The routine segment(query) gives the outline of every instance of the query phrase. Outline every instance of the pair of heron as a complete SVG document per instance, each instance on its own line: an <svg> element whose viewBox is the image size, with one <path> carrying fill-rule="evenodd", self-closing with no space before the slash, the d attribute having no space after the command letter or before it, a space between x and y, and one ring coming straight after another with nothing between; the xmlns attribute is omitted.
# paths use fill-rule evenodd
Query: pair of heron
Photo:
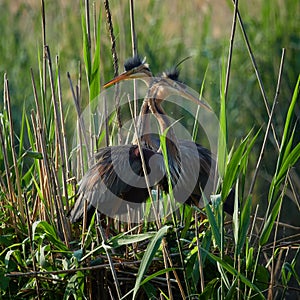
<svg viewBox="0 0 300 300"><path fill-rule="evenodd" d="M176 200L201 206L203 192L213 181L215 169L215 161L210 151L198 144L188 140L178 140L170 121L161 104L167 97L176 94L210 110L208 105L191 94L186 87L178 81L179 72L177 68L170 72L166 72L154 78L147 63L139 57L133 57L124 64L125 72L103 85L107 87L123 80L140 78L146 83L148 90L140 111L137 127L137 133L131 144L119 146L111 146L103 148L95 155L95 163L86 173L82 179L75 204L69 215L72 224L82 219L84 213L85 201L87 202L87 210L89 217L97 210L101 212L118 212L118 207L121 202L138 204L145 203L149 195L149 190L157 186L168 194L171 182ZM166 134L166 144L169 173L171 181L167 178L164 158L162 153L160 140L149 130L150 122L148 117L152 114L156 119L160 128L160 132ZM150 179L147 186L145 176L149 175ZM211 186L207 191L212 192ZM141 142L139 147L137 139ZM228 209L229 214L232 209Z"/></svg>

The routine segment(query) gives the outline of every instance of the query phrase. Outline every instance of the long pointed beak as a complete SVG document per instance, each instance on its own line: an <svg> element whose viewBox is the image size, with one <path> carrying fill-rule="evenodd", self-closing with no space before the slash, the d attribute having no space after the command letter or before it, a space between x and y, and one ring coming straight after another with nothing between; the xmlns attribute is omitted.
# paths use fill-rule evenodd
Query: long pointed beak
<svg viewBox="0 0 300 300"><path fill-rule="evenodd" d="M134 76L133 70L129 70L131 71L127 71L122 73L116 77L109 81L103 85L103 88L106 88L110 86L123 80L134 78L133 74Z"/></svg>
<svg viewBox="0 0 300 300"><path fill-rule="evenodd" d="M140 66L124 72L122 73L118 76L114 78L105 84L104 85L103 87L106 88L114 84L124 80L135 79L141 79L143 80L149 85L148 79L149 81L151 77L152 79L152 74L149 69L147 65L142 65Z"/></svg>
<svg viewBox="0 0 300 300"><path fill-rule="evenodd" d="M177 94L184 98L193 102L198 105L203 107L209 111L212 112L212 108L205 102L194 95L189 91L188 92L188 88L181 84L174 84L168 86L168 89L171 94Z"/></svg>
<svg viewBox="0 0 300 300"><path fill-rule="evenodd" d="M205 102L197 97L196 97L190 93L188 92L190 91L185 90L185 91L181 93L181 96L186 98L186 99L190 100L196 104L203 107L209 111L212 112L212 108Z"/></svg>

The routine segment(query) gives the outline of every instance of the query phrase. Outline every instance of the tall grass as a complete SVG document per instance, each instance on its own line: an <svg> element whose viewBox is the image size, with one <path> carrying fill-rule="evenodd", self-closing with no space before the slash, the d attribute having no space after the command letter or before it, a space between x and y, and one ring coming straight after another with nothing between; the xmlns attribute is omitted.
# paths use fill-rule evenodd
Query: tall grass
<svg viewBox="0 0 300 300"><path fill-rule="evenodd" d="M68 29L81 25L81 37L67 39L64 43L74 43L74 51L81 62L66 63L67 50L58 51L57 55L52 55L61 47L53 42L47 15L53 14L53 7L47 3L44 16L34 10L32 14L42 19L42 41L30 56L35 56L33 67L21 60L28 73L22 77L26 83L25 93L33 99L29 109L23 104L16 110L17 95L23 91L22 84L14 75L19 69L21 57L17 56L4 75L2 112L0 122L0 183L1 189L0 298L77 299L147 299L158 297L169 299L282 299L295 297L299 291L299 227L282 220L287 194L294 202L299 216L299 187L295 167L299 165L300 149L297 118L299 107L299 60L290 53L296 53L299 40L293 33L297 27L289 15L300 6L292 0L287 7L281 2L266 1L258 8L260 15L255 21L246 14L246 4L240 4L239 9L228 3L233 15L231 33L225 41L212 40L211 15L206 16L201 33L201 46L193 44L194 62L183 66L183 79L196 78L189 84L199 87L199 71L204 70L205 82L201 88L206 98L217 99L212 105L219 116L220 130L217 156L220 176L211 204L207 198L204 210L194 207L182 207L172 216L134 226L115 222L112 226L116 233L108 239L96 214L87 228L79 224L71 225L66 215L74 201L79 182L95 150L110 141L111 129L121 115L113 114L104 126L104 133L87 135L88 130L94 129L93 114L89 115L87 125L79 118L86 104L90 104L100 91L100 82L113 76L110 49L110 38L106 38L104 7L86 1L78 10L77 17L55 22L65 22ZM185 57L191 39L199 38L198 33L182 31L180 35L185 44L174 38L174 25L165 32L167 6L158 7L157 1L148 1L143 5L135 1L134 12L138 50L146 54L154 71L161 71L161 62L176 63L177 53ZM111 29L117 38L114 52L120 52L121 60L131 53L129 30L130 23L128 3L107 2L111 7ZM273 33L264 44L261 36L268 31L278 11L283 15L292 43L284 33L281 18L272 27ZM223 203L233 186L235 190L233 217L224 216ZM272 54L272 64L267 64L267 56L259 55L287 45L287 50L280 55ZM259 197L261 173L267 169L270 178L264 182L264 197ZM69 138L72 131L76 131L78 146L73 150ZM171 193L163 196L167 205L174 200ZM18 46L16 39L8 46L11 53ZM249 106L250 116L237 109ZM196 9L196 3L188 3L186 10ZM237 80L238 70L247 76ZM257 22L259 26L252 30L251 23ZM186 27L192 28L193 21L189 20ZM16 27L14 36L23 30ZM200 138L195 129L192 137ZM168 33L170 42L163 43ZM71 168L75 158L77 168ZM139 29L142 23L149 25ZM241 54L247 48L247 56ZM9 9L5 1L2 6ZM259 122L252 121L254 115ZM212 49L213 42L218 44Z"/></svg>

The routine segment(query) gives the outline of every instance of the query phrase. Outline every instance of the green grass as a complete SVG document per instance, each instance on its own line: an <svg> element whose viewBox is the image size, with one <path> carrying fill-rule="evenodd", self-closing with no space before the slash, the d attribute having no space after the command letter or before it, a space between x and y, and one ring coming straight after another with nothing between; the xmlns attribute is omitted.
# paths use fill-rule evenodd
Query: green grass
<svg viewBox="0 0 300 300"><path fill-rule="evenodd" d="M221 133L219 137L217 154L220 177L212 205L207 202L203 211L193 207L180 207L177 214L138 226L113 223L114 237L106 238L101 224L94 218L89 227L68 224L67 213L75 199L79 181L88 166L87 157L96 149L104 145L108 133L104 130L91 138L81 127L78 116L100 91L100 85L114 76L110 40L105 26L106 16L103 4L96 3L94 12L91 4L89 27L86 18L86 6L67 2L63 7L57 2L45 4L45 31L41 30L41 11L39 5L32 3L12 6L9 1L1 1L0 26L3 37L0 42L1 63L0 70L4 80L0 86L3 100L0 105L0 201L2 209L0 213L0 299L78 299L93 298L110 299L110 293L117 299L148 299L161 296L166 299L198 298L203 299L293 299L299 290L300 281L299 262L299 172L300 149L298 116L299 112L300 57L299 18L295 14L300 5L297 1L265 1L252 4L240 3L240 15L230 49L230 30L234 7L230 1L224 7L227 18L216 23L217 4L211 4L204 13L198 3L188 2L184 4L150 1L135 1L135 21L139 54L146 55L152 70L156 73L170 67L188 55L193 57L181 66L183 81L203 94L219 117ZM128 2L110 2L117 51L120 63L131 54L130 20ZM232 219L223 214L223 202L233 185L236 190L235 209ZM110 132L107 140L114 141L112 132L117 130L117 116L113 113L106 125ZM201 131L194 125L193 138L201 143ZM94 118L88 115L86 128L93 128ZM73 150L74 131L79 147ZM46 46L42 42L42 34L46 33ZM170 199L166 198L163 204L168 205ZM91 146L85 149L86 139ZM282 56L281 48L287 48ZM121 110L121 118L127 114ZM72 168L75 160L78 168Z"/></svg>

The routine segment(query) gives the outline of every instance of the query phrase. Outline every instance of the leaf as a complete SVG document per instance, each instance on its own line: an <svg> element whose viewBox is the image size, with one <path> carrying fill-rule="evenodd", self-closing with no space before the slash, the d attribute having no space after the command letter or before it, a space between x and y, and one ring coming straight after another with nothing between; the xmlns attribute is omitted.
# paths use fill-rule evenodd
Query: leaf
<svg viewBox="0 0 300 300"><path fill-rule="evenodd" d="M164 274L171 271L175 270L175 268L165 268L167 269L163 269L156 272L146 277L140 284L140 286L141 286L151 280L156 277Z"/></svg>
<svg viewBox="0 0 300 300"><path fill-rule="evenodd" d="M216 219L206 198L204 194L203 193L203 198L207 215L211 228L213 236L215 240L217 246L221 249L221 236L220 232Z"/></svg>
<svg viewBox="0 0 300 300"><path fill-rule="evenodd" d="M228 141L227 133L227 129L226 108L225 90L226 74L226 68L225 57L223 56L222 64L221 83L220 108L219 125L220 123L218 142L218 167L220 174L222 178L224 177L226 164L228 155L227 152L227 139Z"/></svg>
<svg viewBox="0 0 300 300"><path fill-rule="evenodd" d="M97 97L100 93L100 51L101 31L101 11L100 11L98 20L97 31L97 39L96 46L93 63L91 76L90 85L90 100L92 100Z"/></svg>
<svg viewBox="0 0 300 300"><path fill-rule="evenodd" d="M300 83L300 76L299 74L298 79L294 91L291 103L289 107L285 122L285 124L282 141L281 146L281 151L285 146L286 140L287 140L290 129L292 118L293 118L295 105L297 101L299 93Z"/></svg>
<svg viewBox="0 0 300 300"><path fill-rule="evenodd" d="M10 278L5 276L5 270L2 268L0 268L0 279L1 277L0 284L0 288L1 294L5 294L2 292L4 291L8 288L10 280Z"/></svg>
<svg viewBox="0 0 300 300"><path fill-rule="evenodd" d="M282 166L279 171L277 176L276 177L276 185L279 185L285 177L288 170L291 167L299 160L300 156L300 143L298 143L291 152L286 158L283 162Z"/></svg>
<svg viewBox="0 0 300 300"><path fill-rule="evenodd" d="M242 211L240 221L239 234L238 243L236 249L236 253L239 254L240 254L246 240L248 230L250 222L251 210L252 199L250 195L246 200Z"/></svg>
<svg viewBox="0 0 300 300"><path fill-rule="evenodd" d="M224 300L230 300L235 298L234 295L235 297L237 282L238 282L237 277L236 277L230 287L227 294L226 295Z"/></svg>
<svg viewBox="0 0 300 300"><path fill-rule="evenodd" d="M290 278L292 274L295 278L298 284L300 285L300 278L295 269L294 265L287 262L285 262L282 267L281 273L282 271L282 276L284 279L283 281L284 285L287 285L290 279ZM286 276L285 271L289 272L288 273L288 276Z"/></svg>
<svg viewBox="0 0 300 300"><path fill-rule="evenodd" d="M90 46L89 44L87 30L85 16L84 8L82 6L82 2L81 4L81 20L83 39L83 56L88 80L89 84L91 80L91 68L92 70L91 63L91 59Z"/></svg>
<svg viewBox="0 0 300 300"><path fill-rule="evenodd" d="M190 228L191 223L194 211L192 207L190 206L185 205L183 206L184 210L184 218L185 222L184 223L184 227L182 231L181 232L181 237L184 239L187 233Z"/></svg>
<svg viewBox="0 0 300 300"><path fill-rule="evenodd" d="M141 263L136 279L135 285L133 291L133 298L131 299L135 299L136 294L140 287L142 282L142 280L150 265L152 261L154 256L158 249L161 243L161 241L163 237L171 226L163 226L156 234L151 241L148 246L142 259Z"/></svg>
<svg viewBox="0 0 300 300"><path fill-rule="evenodd" d="M244 153L250 134L251 133L249 133L246 138L244 138L238 147L234 152L226 168L226 171L224 177L222 191L222 199L226 199L226 198L229 193L230 189L231 189L233 184L238 176L239 172L238 172L240 165L240 163L243 157Z"/></svg>
<svg viewBox="0 0 300 300"><path fill-rule="evenodd" d="M217 286L220 280L219 278L215 278L212 280L206 285L204 290L202 294L201 292L200 299L200 300L204 300L217 299Z"/></svg>
<svg viewBox="0 0 300 300"><path fill-rule="evenodd" d="M36 159L40 160L43 159L43 156L41 152L33 151L26 151L25 154L25 156Z"/></svg>
<svg viewBox="0 0 300 300"><path fill-rule="evenodd" d="M137 234L127 235L123 235L120 237L112 239L109 243L109 244L112 248L116 248L121 246L139 242L143 241L147 239L151 239L156 233L157 232L148 232L146 233Z"/></svg>
<svg viewBox="0 0 300 300"><path fill-rule="evenodd" d="M292 99L288 111L285 122L284 130L281 142L279 154L276 166L275 176L274 176L270 186L268 200L272 201L276 195L277 186L281 181L283 179L288 168L287 164L288 156L297 148L299 153L299 143L290 154L288 153L290 149L293 140L294 132L290 133L291 123L294 112L295 105L298 98L299 92L300 79L300 75L299 75ZM297 153L293 153L295 159L295 154ZM291 160L291 158L288 159Z"/></svg>
<svg viewBox="0 0 300 300"><path fill-rule="evenodd" d="M84 284L85 278L84 274L80 271L77 271L76 274L75 274L68 280L64 295L63 299L84 299Z"/></svg>
<svg viewBox="0 0 300 300"><path fill-rule="evenodd" d="M53 245L54 246L59 250L65 252L69 252L69 250L63 242L59 239L55 230L54 227L49 224L45 221L35 221L32 226L32 237L34 241L35 237L38 233L38 229L42 229L42 234L45 234L49 241L51 241Z"/></svg>
<svg viewBox="0 0 300 300"><path fill-rule="evenodd" d="M247 271L251 270L251 268L253 264L253 258L254 248L252 247L250 247L246 253L246 269Z"/></svg>
<svg viewBox="0 0 300 300"><path fill-rule="evenodd" d="M216 261L226 270L231 274L234 276L238 277L243 283L253 290L257 292L261 299L265 299L262 293L258 288L256 285L255 285L243 275L240 273L234 268L229 264L223 260L219 257L214 255L214 254L208 252L208 254L212 259ZM205 251L207 250L202 249Z"/></svg>
<svg viewBox="0 0 300 300"><path fill-rule="evenodd" d="M273 228L273 226L280 209L282 201L282 197L280 197L276 202L272 210L272 211L267 220L262 231L259 243L262 246L266 244L268 240L270 235Z"/></svg>

